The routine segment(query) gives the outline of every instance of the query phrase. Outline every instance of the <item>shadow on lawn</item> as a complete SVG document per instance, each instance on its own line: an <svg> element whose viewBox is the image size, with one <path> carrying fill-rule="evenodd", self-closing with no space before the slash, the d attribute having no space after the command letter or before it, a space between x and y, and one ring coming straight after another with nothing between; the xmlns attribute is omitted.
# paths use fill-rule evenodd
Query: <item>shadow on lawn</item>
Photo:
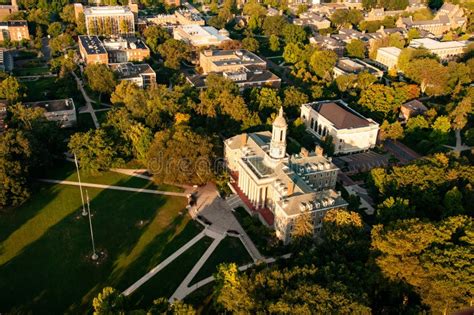
<svg viewBox="0 0 474 315"><path fill-rule="evenodd" d="M7 239L16 233L35 218L42 218L35 224L29 224L28 229L39 237L29 240L7 263L0 267L0 289L2 293L0 297L0 312L14 311L23 313L30 312L41 314L63 313L66 311L74 313L83 313L90 308L92 297L106 285L127 286L147 272L152 262L162 260L161 255L167 251L167 246L173 240L173 236L183 230L187 222L184 215L170 219L171 225L164 230L153 230L152 222L166 210L165 206L172 198L149 194L131 193L109 190L88 189L91 200L91 208L97 250L106 250L107 258L101 265L94 265L88 258L92 254L88 220L80 216L82 207L78 188L54 185L49 189L54 191L45 197L39 194L34 195L28 203L17 209L8 222L11 226L8 234L2 231L0 235L8 235ZM123 257L127 257L134 252L134 257L119 274L113 272L117 261ZM186 202L175 199L171 206L176 210L175 214L183 210ZM136 223L141 221L150 222L148 226L139 228ZM26 208L29 215L26 219L21 211ZM48 211L49 216L44 216L43 211ZM119 184L127 185L127 180ZM146 232L146 242L142 240ZM4 218L0 217L2 227ZM15 226L20 228L13 232ZM154 251L153 246L159 246Z"/></svg>

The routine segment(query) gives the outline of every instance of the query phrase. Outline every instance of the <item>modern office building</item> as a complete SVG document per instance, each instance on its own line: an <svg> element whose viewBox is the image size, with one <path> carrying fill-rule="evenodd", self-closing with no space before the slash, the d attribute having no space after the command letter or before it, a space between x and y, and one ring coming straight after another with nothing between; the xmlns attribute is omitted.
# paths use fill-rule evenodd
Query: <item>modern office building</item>
<svg viewBox="0 0 474 315"><path fill-rule="evenodd" d="M181 25L174 28L173 33L174 39L185 41L195 47L202 47L217 46L221 45L224 41L230 41L229 35L228 31L224 29L218 30L211 26L202 26L193 24L191 25Z"/></svg>

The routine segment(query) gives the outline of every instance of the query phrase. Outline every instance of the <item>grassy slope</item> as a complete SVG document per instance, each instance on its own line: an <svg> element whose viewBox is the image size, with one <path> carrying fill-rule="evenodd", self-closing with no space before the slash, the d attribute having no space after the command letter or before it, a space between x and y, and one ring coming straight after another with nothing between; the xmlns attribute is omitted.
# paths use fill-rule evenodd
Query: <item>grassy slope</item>
<svg viewBox="0 0 474 315"><path fill-rule="evenodd" d="M200 230L184 211L186 200L181 198L95 189L89 189L93 214L93 222L97 248L106 252L108 257L101 265L95 266L86 259L91 250L88 222L79 216L81 206L79 190L75 187L42 184L27 203L11 212L0 216L0 285L0 312L16 310L21 311L32 310L36 313L61 313L67 310L74 313L82 312L90 306L91 299L103 286L110 285L122 290L126 288L179 247L197 234ZM111 173L99 178L83 178L90 181L136 187L144 187L150 184L146 181L135 179L126 180L127 176ZM53 175L57 178L71 178L75 176L63 171ZM142 220L146 223L143 227L137 224ZM174 278L170 272L163 276Z"/></svg>

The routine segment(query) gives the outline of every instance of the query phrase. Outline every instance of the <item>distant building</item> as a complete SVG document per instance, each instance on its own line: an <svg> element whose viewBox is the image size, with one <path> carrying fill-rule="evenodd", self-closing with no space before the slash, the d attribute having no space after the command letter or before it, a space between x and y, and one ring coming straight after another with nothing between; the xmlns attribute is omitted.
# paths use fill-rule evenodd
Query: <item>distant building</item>
<svg viewBox="0 0 474 315"><path fill-rule="evenodd" d="M98 6L96 7L88 7L83 9L87 32L88 35L103 35L112 36L129 35L135 33L135 18L134 14L129 7L123 6Z"/></svg>
<svg viewBox="0 0 474 315"><path fill-rule="evenodd" d="M358 74L365 71L373 75L378 78L380 78L383 76L383 72L377 68L361 60L357 59L344 58L340 58L337 63L333 70L334 78L336 78L341 75Z"/></svg>
<svg viewBox="0 0 474 315"><path fill-rule="evenodd" d="M129 81L135 83L138 87L143 88L147 88L156 85L156 74L149 64L135 64L129 62L125 63L110 64L110 68L117 74L120 81Z"/></svg>
<svg viewBox="0 0 474 315"><path fill-rule="evenodd" d="M107 39L103 40L103 44L108 54L109 63L119 63L132 61L136 61L140 62L150 57L150 50L142 40L136 38L128 37L127 38Z"/></svg>
<svg viewBox="0 0 474 315"><path fill-rule="evenodd" d="M164 0L165 5L170 6L179 7L181 5L181 1L179 0Z"/></svg>
<svg viewBox="0 0 474 315"><path fill-rule="evenodd" d="M312 12L306 12L299 15L299 18L293 20L293 24L294 24L302 26L307 26L311 27L315 30L324 29L328 28L331 26L331 22L326 18L322 15L317 14Z"/></svg>
<svg viewBox="0 0 474 315"><path fill-rule="evenodd" d="M27 21L23 20L12 20L8 21L0 22L0 42L7 40L14 42L17 42L23 40L29 40L30 38Z"/></svg>
<svg viewBox="0 0 474 315"><path fill-rule="evenodd" d="M201 89L206 87L206 82L208 73L215 73L231 80L234 81L241 90L248 88L265 86L278 88L281 84L281 79L270 71L266 69L266 62L255 54L246 50L238 49L240 50L205 50L200 53L200 66L203 72L203 75L197 75L187 76L188 82L197 88Z"/></svg>
<svg viewBox="0 0 474 315"><path fill-rule="evenodd" d="M248 88L259 87L264 87L279 88L281 85L281 79L270 71L265 69L261 69L250 67L241 67L240 69L236 70L220 72L215 73L235 82L234 83L238 86L241 91ZM187 81L193 86L199 89L206 89L206 82L208 74L201 75L187 76Z"/></svg>
<svg viewBox="0 0 474 315"><path fill-rule="evenodd" d="M465 17L464 10L458 5L452 4L446 2L438 11L436 15L433 20L414 21L411 16L406 18L402 17L399 18L396 23L398 27L404 27L408 29L415 28L427 31L435 35L435 36L439 36L446 32L450 30L459 28L464 29L467 22L467 18Z"/></svg>
<svg viewBox="0 0 474 315"><path fill-rule="evenodd" d="M100 40L98 36L82 35L78 37L79 46L79 50L82 58L86 64L108 64L108 54L104 46Z"/></svg>
<svg viewBox="0 0 474 315"><path fill-rule="evenodd" d="M440 41L429 38L420 38L411 40L409 47L416 48L423 48L427 49L431 53L437 55L442 61L446 61L451 60L460 55L464 54L466 47L472 42L466 41Z"/></svg>
<svg viewBox="0 0 474 315"><path fill-rule="evenodd" d="M314 226L313 234L317 236L321 229L323 217L329 209L346 207L347 203L335 190L338 168L332 163L330 158L325 157L320 148L311 153L304 149L297 155L290 156L286 153L287 125L281 108L279 115L273 123L272 132L267 131L237 135L224 141L224 151L226 162L232 177L232 185L234 189L252 212L258 215L261 221L274 228L278 239L282 240L285 244L291 241L292 233L298 219L303 215L308 215Z"/></svg>
<svg viewBox="0 0 474 315"><path fill-rule="evenodd" d="M399 118L405 121L407 121L411 118L425 113L428 109L423 104L423 103L418 100L412 100L401 105Z"/></svg>
<svg viewBox="0 0 474 315"><path fill-rule="evenodd" d="M185 25L189 25L194 24L203 26L205 25L205 21L201 15L202 14L197 14L189 10L185 9L178 9L172 14L159 14L151 17L147 17L146 21L153 24L164 26Z"/></svg>
<svg viewBox="0 0 474 315"><path fill-rule="evenodd" d="M5 20L12 14L19 11L18 10L17 0L12 0L10 5L0 5L0 21L4 21Z"/></svg>
<svg viewBox="0 0 474 315"><path fill-rule="evenodd" d="M4 72L8 72L12 71L14 67L13 58L11 52L3 48L0 48L0 71Z"/></svg>
<svg viewBox="0 0 474 315"><path fill-rule="evenodd" d="M27 107L36 108L41 108L45 110L45 116L47 120L56 122L63 128L68 128L76 126L77 122L77 116L75 107L73 99L69 98L70 99L53 100L34 102L28 102L23 104Z"/></svg>
<svg viewBox="0 0 474 315"><path fill-rule="evenodd" d="M236 50L205 50L200 53L199 58L200 66L202 69L203 73L231 71L237 70L244 66L251 66L263 69L266 69L266 62L255 54L247 50L240 49Z"/></svg>
<svg viewBox="0 0 474 315"><path fill-rule="evenodd" d="M344 55L345 47L346 43L338 39L334 38L329 34L325 36L317 34L316 35L312 37L309 39L310 43L318 46L321 48L334 51L340 58Z"/></svg>
<svg viewBox="0 0 474 315"><path fill-rule="evenodd" d="M213 27L209 26L191 25L182 25L174 28L173 33L174 39L182 40L190 44L195 47L202 47L217 46L221 45L224 41L230 41L229 35L228 31L224 29L218 30Z"/></svg>
<svg viewBox="0 0 474 315"><path fill-rule="evenodd" d="M399 56L402 50L396 47L382 47L377 50L376 61L383 65L384 66L389 70L394 69L396 69L398 62Z"/></svg>
<svg viewBox="0 0 474 315"><path fill-rule="evenodd" d="M142 61L150 57L150 49L140 40L132 37L124 38L105 39L102 43L98 36L79 35L79 49L82 59L88 64L92 64L101 63L105 64L112 63L119 63L133 61Z"/></svg>
<svg viewBox="0 0 474 315"><path fill-rule="evenodd" d="M328 136L332 137L335 150L335 154L344 154L365 151L375 147L376 143L379 126L376 122L371 119L365 117L358 113L341 100L335 101L320 101L301 105L301 117L306 126L308 132L320 139L323 139Z"/></svg>

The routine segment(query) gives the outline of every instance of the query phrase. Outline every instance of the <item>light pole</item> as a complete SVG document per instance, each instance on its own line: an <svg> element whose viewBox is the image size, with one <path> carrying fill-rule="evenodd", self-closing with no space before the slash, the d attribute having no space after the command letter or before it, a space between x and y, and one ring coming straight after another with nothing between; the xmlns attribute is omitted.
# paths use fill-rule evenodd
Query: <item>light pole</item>
<svg viewBox="0 0 474 315"><path fill-rule="evenodd" d="M82 205L82 216L87 216L87 211L86 213L84 198L83 193L81 180L80 175L77 158L76 154L74 154L74 158L77 172L78 180L80 189Z"/></svg>
<svg viewBox="0 0 474 315"><path fill-rule="evenodd" d="M86 194L88 209L88 213L90 230L92 245L93 253L91 257L94 261L98 259L98 256L95 249L95 245L93 232L92 225L90 209L90 202L88 192L86 189Z"/></svg>

